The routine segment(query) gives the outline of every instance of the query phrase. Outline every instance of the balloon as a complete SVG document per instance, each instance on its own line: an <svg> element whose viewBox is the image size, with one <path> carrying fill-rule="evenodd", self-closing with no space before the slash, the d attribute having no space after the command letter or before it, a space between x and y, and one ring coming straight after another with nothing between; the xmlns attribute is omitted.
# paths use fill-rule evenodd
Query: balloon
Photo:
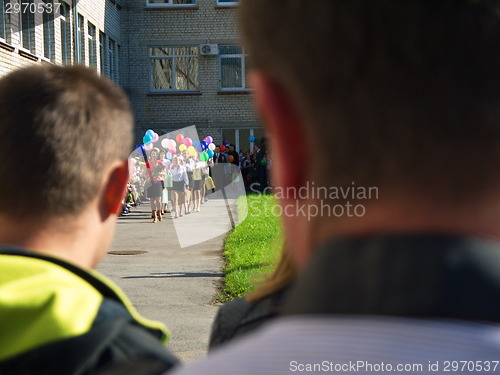
<svg viewBox="0 0 500 375"><path fill-rule="evenodd" d="M152 140L153 144L154 143L158 141L159 139L159 135L156 133L155 132Z"/></svg>
<svg viewBox="0 0 500 375"><path fill-rule="evenodd" d="M223 152L227 149L226 148L224 145L220 145L220 151Z"/></svg>
<svg viewBox="0 0 500 375"><path fill-rule="evenodd" d="M260 163L262 167L263 166L266 166L267 164L267 160L264 158L263 158Z"/></svg>
<svg viewBox="0 0 500 375"><path fill-rule="evenodd" d="M213 143L213 138L211 136L207 136L205 139L206 143L209 144Z"/></svg>
<svg viewBox="0 0 500 375"><path fill-rule="evenodd" d="M214 152L212 150L208 150L206 153L210 159L211 158L214 156Z"/></svg>
<svg viewBox="0 0 500 375"><path fill-rule="evenodd" d="M192 141L191 138L186 137L183 142L186 147L190 147L192 145Z"/></svg>
<svg viewBox="0 0 500 375"><path fill-rule="evenodd" d="M202 152L200 155L200 160L205 162L209 160L209 158L206 152Z"/></svg>
<svg viewBox="0 0 500 375"><path fill-rule="evenodd" d="M173 149L169 149L168 152L172 154L176 154L176 150L174 147Z"/></svg>
<svg viewBox="0 0 500 375"><path fill-rule="evenodd" d="M151 144L153 138L149 135L144 135L143 140L144 145L148 145Z"/></svg>
<svg viewBox="0 0 500 375"><path fill-rule="evenodd" d="M202 152L204 151L202 146L200 142L196 147L196 149L198 152Z"/></svg>
<svg viewBox="0 0 500 375"><path fill-rule="evenodd" d="M146 131L145 134L146 135L152 136L150 137L153 138L155 133L152 129L150 129Z"/></svg>
<svg viewBox="0 0 500 375"><path fill-rule="evenodd" d="M214 151L216 147L215 144L211 143L212 144L209 144L208 148L213 151Z"/></svg>
<svg viewBox="0 0 500 375"><path fill-rule="evenodd" d="M168 147L169 143L168 144L169 140L170 139L164 138L161 142L161 146L166 149L170 148Z"/></svg>
<svg viewBox="0 0 500 375"><path fill-rule="evenodd" d="M229 155L228 158L229 163L233 163L234 159L234 156L233 155Z"/></svg>
<svg viewBox="0 0 500 375"><path fill-rule="evenodd" d="M251 135L249 138L250 143L251 142L255 142L256 139L255 136Z"/></svg>
<svg viewBox="0 0 500 375"><path fill-rule="evenodd" d="M170 149L174 149L176 148L176 144L175 140L171 139L168 140L167 148Z"/></svg>
<svg viewBox="0 0 500 375"><path fill-rule="evenodd" d="M153 145L154 144L150 143L144 147L146 151L149 151L153 149Z"/></svg>
<svg viewBox="0 0 500 375"><path fill-rule="evenodd" d="M202 151L206 150L208 146L207 142L203 141L202 142L201 140L200 145L202 149Z"/></svg>
<svg viewBox="0 0 500 375"><path fill-rule="evenodd" d="M193 140L192 146L197 147L200 143L200 141L198 140Z"/></svg>
<svg viewBox="0 0 500 375"><path fill-rule="evenodd" d="M227 145L230 143L226 140L223 140L222 143L222 145Z"/></svg>
<svg viewBox="0 0 500 375"><path fill-rule="evenodd" d="M169 152L168 151L166 155L167 159L172 160L172 154Z"/></svg>
<svg viewBox="0 0 500 375"><path fill-rule="evenodd" d="M196 154L196 150L193 146L189 146L187 150L189 155L192 156L194 156Z"/></svg>
<svg viewBox="0 0 500 375"><path fill-rule="evenodd" d="M183 135L182 134L178 134L176 137L177 144L178 143L182 143L184 139Z"/></svg>
<svg viewBox="0 0 500 375"><path fill-rule="evenodd" d="M187 148L185 144L181 144L179 147L179 151L186 151L187 149Z"/></svg>

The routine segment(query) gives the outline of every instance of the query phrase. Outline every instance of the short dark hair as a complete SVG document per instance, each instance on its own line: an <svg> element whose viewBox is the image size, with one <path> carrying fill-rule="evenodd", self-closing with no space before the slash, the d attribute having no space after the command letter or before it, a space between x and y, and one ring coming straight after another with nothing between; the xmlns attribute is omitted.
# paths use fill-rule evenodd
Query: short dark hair
<svg viewBox="0 0 500 375"><path fill-rule="evenodd" d="M0 79L0 189L1 203L0 212L14 218L24 217L35 210L37 216L62 216L75 213L96 196L107 167L116 160L126 160L132 145L133 118L126 95L108 79L99 77L94 71L83 67L37 66L17 70Z"/></svg>
<svg viewBox="0 0 500 375"><path fill-rule="evenodd" d="M358 184L383 186L387 190L424 190L427 197L450 199L481 193L489 187L498 189L500 182L498 171L500 164L500 79L500 25L498 0L316 0L307 5L303 0L242 0L240 8L243 39L254 68L267 73L283 86L307 125L307 148L314 156L313 173L323 184L350 185L353 180Z"/></svg>

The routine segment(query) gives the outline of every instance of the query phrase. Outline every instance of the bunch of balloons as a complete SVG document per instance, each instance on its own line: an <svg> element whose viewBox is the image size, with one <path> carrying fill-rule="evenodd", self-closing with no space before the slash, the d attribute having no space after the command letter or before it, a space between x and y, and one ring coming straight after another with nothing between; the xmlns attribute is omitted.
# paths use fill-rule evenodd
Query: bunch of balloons
<svg viewBox="0 0 500 375"><path fill-rule="evenodd" d="M150 151L153 147L153 143L157 142L159 139L159 135L152 130L150 129L146 131L144 136L143 137L144 148L148 151Z"/></svg>

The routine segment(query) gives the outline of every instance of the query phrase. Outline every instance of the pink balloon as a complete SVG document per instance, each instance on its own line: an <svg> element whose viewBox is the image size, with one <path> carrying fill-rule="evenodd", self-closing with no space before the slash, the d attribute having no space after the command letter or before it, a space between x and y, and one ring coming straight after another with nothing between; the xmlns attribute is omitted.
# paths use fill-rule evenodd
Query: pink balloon
<svg viewBox="0 0 500 375"><path fill-rule="evenodd" d="M169 149L169 151L168 152L172 154L176 154L176 149L175 148L173 149Z"/></svg>
<svg viewBox="0 0 500 375"><path fill-rule="evenodd" d="M151 143L145 146L144 147L146 151L148 151L152 150L153 146L153 143Z"/></svg>
<svg viewBox="0 0 500 375"><path fill-rule="evenodd" d="M169 139L167 146L168 149L174 149L176 148L176 144L175 140L171 139Z"/></svg>
<svg viewBox="0 0 500 375"><path fill-rule="evenodd" d="M186 147L190 147L192 145L192 141L191 138L186 137L183 142Z"/></svg>
<svg viewBox="0 0 500 375"><path fill-rule="evenodd" d="M159 139L159 135L156 133L155 132L153 138L152 142L154 143L158 141Z"/></svg>

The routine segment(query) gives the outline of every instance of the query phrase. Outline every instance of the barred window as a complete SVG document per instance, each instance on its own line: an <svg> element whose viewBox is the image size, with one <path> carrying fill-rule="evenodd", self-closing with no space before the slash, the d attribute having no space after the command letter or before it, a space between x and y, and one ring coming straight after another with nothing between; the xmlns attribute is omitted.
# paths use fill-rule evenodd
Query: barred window
<svg viewBox="0 0 500 375"><path fill-rule="evenodd" d="M220 73L220 78L221 90L235 90L248 89L246 77L247 73L247 56L244 51L243 47L236 45L219 45Z"/></svg>
<svg viewBox="0 0 500 375"><path fill-rule="evenodd" d="M27 5L26 11L20 12L21 33L22 41L22 47L33 52L35 51L35 27L34 12L31 12L31 5L34 4L32 0L26 0L22 4L24 8L26 3Z"/></svg>
<svg viewBox="0 0 500 375"><path fill-rule="evenodd" d="M161 7L178 6L180 7L185 6L196 5L196 0L147 0L145 4L149 7Z"/></svg>
<svg viewBox="0 0 500 375"><path fill-rule="evenodd" d="M163 90L195 91L199 90L198 79L198 47L154 47L150 49L151 91Z"/></svg>
<svg viewBox="0 0 500 375"><path fill-rule="evenodd" d="M79 49L79 62L84 65L88 65L86 64L85 51L85 20L83 16L79 14L78 17L78 27Z"/></svg>

